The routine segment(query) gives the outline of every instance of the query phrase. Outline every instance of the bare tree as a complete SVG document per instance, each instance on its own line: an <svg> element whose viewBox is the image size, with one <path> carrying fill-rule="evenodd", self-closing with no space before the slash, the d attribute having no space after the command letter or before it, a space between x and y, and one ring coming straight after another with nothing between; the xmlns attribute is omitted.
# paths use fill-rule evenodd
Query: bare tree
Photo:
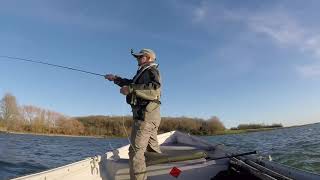
<svg viewBox="0 0 320 180"><path fill-rule="evenodd" d="M14 129L21 128L18 126L21 126L19 109L18 106L15 96L14 96L9 93L8 93L1 99L0 104L0 113L1 117L4 122L5 125L10 129Z"/></svg>
<svg viewBox="0 0 320 180"><path fill-rule="evenodd" d="M30 105L26 105L21 107L21 112L23 119L24 120L26 124L30 125L32 122L38 115L37 113L38 113L40 108Z"/></svg>
<svg viewBox="0 0 320 180"><path fill-rule="evenodd" d="M57 125L57 120L63 117L65 117L61 114L53 111L43 109L35 106L29 105L22 106L21 113L23 117L24 123L28 126L27 131L34 131L38 132L45 131L50 133L54 132Z"/></svg>

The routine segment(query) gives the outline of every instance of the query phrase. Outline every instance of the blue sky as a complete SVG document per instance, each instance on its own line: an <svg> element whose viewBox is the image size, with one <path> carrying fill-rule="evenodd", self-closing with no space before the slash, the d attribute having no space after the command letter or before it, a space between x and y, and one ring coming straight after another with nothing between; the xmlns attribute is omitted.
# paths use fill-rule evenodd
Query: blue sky
<svg viewBox="0 0 320 180"><path fill-rule="evenodd" d="M51 63L69 66L99 73L114 73L124 77L133 77L137 67L135 60L130 55L130 49L152 48L157 54L163 81L162 116L185 116L205 118L212 116L218 116L228 128L243 123L281 123L291 125L319 122L320 116L319 108L320 104L320 44L319 1L311 0L307 2L287 0L253 1L189 1L175 0L153 1L58 1L36 0L24 1L10 0L1 2L0 11L0 55L13 56L41 60ZM72 116L91 115L117 115L130 114L130 109L116 86L100 77L40 65L8 61L0 57L0 95L9 92L16 96L20 105L31 104Z"/></svg>

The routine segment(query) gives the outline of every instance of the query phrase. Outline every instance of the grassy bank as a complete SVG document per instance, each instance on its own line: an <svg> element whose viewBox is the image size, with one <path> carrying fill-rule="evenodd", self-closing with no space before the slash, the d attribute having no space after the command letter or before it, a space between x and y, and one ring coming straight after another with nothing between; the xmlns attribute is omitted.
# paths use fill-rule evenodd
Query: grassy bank
<svg viewBox="0 0 320 180"><path fill-rule="evenodd" d="M95 138L121 138L124 136L106 136L98 135L94 136L84 135L68 135L62 134L50 133L52 134L48 133L37 133L29 132L13 131L9 131L5 129L1 129L0 127L0 133L17 134L25 135L24 134L30 135L45 136L49 136L66 137L78 137Z"/></svg>

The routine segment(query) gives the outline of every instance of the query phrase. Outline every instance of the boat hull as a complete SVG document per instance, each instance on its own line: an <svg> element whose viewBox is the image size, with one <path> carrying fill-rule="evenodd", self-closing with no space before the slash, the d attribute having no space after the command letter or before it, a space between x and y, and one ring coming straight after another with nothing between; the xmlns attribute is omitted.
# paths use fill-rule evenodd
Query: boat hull
<svg viewBox="0 0 320 180"><path fill-rule="evenodd" d="M227 152L223 145L210 143L198 137L176 131L170 132L158 135L158 139L163 154L153 153L146 153L147 169L148 179L154 180L167 179L176 179L177 177L181 179L218 179L233 178L237 179L241 178L250 179L290 179L313 180L320 179L320 175L297 169L262 159L252 155L244 157L230 157L236 152ZM129 159L128 154L129 144L122 147L106 153L100 156L85 159L81 161L46 171L17 178L14 180L107 180L121 180L130 179L129 172ZM175 178L170 172L175 168L181 171ZM229 158L219 158L227 156Z"/></svg>

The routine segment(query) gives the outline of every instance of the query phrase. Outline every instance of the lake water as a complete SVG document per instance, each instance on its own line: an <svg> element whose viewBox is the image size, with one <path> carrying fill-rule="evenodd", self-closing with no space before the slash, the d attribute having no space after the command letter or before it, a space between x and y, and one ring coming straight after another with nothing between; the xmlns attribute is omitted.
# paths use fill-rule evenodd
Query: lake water
<svg viewBox="0 0 320 180"><path fill-rule="evenodd" d="M127 138L109 138L105 139L101 138L71 137L63 137L43 136L12 134L0 134L0 179L8 179L19 176L42 171L80 160L87 157L105 153L105 152L124 145L128 143ZM229 147L235 148L242 151L248 151L257 150L261 155L266 156L271 155L272 159L277 162L314 172L320 173L320 124L316 124L299 127L260 132L232 135L208 136L203 138L215 143L222 143Z"/></svg>

